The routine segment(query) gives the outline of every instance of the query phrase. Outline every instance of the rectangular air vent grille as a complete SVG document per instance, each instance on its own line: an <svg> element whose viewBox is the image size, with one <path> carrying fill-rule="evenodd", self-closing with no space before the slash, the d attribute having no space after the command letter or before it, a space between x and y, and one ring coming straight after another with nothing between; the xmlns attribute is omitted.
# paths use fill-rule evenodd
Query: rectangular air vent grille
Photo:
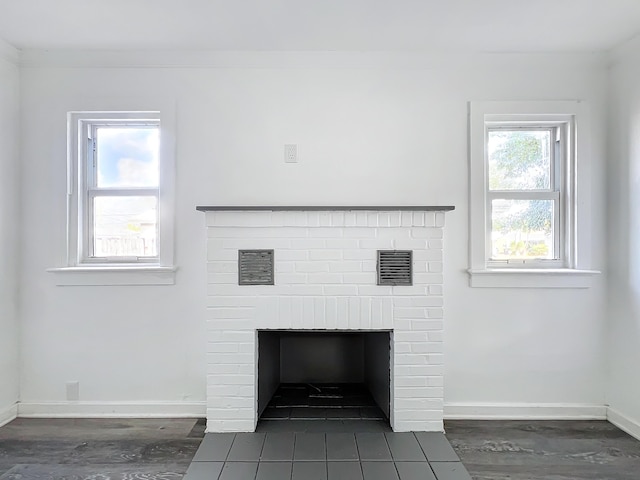
<svg viewBox="0 0 640 480"><path fill-rule="evenodd" d="M274 250L239 250L239 258L238 262L239 268L239 285L274 285Z"/></svg>
<svg viewBox="0 0 640 480"><path fill-rule="evenodd" d="M378 285L390 285L394 286L403 285L412 285L412 251L390 250L378 250Z"/></svg>

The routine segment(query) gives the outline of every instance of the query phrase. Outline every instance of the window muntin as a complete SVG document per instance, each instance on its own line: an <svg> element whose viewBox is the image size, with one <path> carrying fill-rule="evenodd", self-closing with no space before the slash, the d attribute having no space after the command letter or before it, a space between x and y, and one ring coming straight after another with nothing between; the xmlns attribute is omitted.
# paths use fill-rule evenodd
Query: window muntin
<svg viewBox="0 0 640 480"><path fill-rule="evenodd" d="M564 248L565 239L563 187L566 169L564 165L565 161L567 124L545 124L541 122L525 123L496 123L486 122L485 155L487 177L485 194L487 218L486 237L486 261L488 267L567 267L567 260Z"/></svg>

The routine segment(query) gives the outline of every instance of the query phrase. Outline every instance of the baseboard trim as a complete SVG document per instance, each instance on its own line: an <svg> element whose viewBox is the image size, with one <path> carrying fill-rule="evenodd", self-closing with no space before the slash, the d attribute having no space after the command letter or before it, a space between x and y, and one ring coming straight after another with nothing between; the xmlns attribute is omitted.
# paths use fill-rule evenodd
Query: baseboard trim
<svg viewBox="0 0 640 480"><path fill-rule="evenodd" d="M48 402L42 403L22 402L18 404L18 416L28 418L201 418L206 416L206 402L201 402L85 402Z"/></svg>
<svg viewBox="0 0 640 480"><path fill-rule="evenodd" d="M607 407L603 405L579 404L540 404L518 403L484 404L456 403L450 403L444 405L444 420L563 420L607 420Z"/></svg>
<svg viewBox="0 0 640 480"><path fill-rule="evenodd" d="M611 423L635 438L640 440L640 422L634 419L630 418L613 408L607 406L607 420Z"/></svg>
<svg viewBox="0 0 640 480"><path fill-rule="evenodd" d="M0 427L19 417L32 418L201 418L206 417L206 402L152 402L45 402L41 403L26 402L15 404L0 410ZM583 419L600 420L607 420L631 435L640 440L640 423L607 406L583 404L527 404L521 403L493 404L448 403L444 408L444 420L489 420L493 419L530 420L560 419L569 420Z"/></svg>
<svg viewBox="0 0 640 480"><path fill-rule="evenodd" d="M5 408L0 409L0 427L4 426L14 420L18 415L18 405L19 404L15 403Z"/></svg>

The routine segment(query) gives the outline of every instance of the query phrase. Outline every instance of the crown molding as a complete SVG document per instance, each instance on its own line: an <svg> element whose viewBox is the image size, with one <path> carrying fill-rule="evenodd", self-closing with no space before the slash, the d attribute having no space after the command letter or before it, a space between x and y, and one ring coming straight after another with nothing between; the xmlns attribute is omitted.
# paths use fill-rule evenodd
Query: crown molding
<svg viewBox="0 0 640 480"><path fill-rule="evenodd" d="M25 68L251 68L356 68L427 69L450 68L466 70L480 68L604 68L607 63L607 55L602 53L473 53L430 51L390 51L368 52L338 51L271 51L159 50L28 50L20 51L20 65Z"/></svg>

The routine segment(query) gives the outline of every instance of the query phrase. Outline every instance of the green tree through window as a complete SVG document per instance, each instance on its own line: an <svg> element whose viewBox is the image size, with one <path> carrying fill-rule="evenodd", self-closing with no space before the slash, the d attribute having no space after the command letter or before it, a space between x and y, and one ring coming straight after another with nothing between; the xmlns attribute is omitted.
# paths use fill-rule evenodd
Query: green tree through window
<svg viewBox="0 0 640 480"><path fill-rule="evenodd" d="M491 202L492 219L492 257L496 259L507 258L554 258L553 224L554 220L554 201L550 198L537 198L535 194L527 198L527 192L551 192L553 179L552 170L552 129L523 130L519 129L496 129L490 131L488 141L489 190L493 194Z"/></svg>

